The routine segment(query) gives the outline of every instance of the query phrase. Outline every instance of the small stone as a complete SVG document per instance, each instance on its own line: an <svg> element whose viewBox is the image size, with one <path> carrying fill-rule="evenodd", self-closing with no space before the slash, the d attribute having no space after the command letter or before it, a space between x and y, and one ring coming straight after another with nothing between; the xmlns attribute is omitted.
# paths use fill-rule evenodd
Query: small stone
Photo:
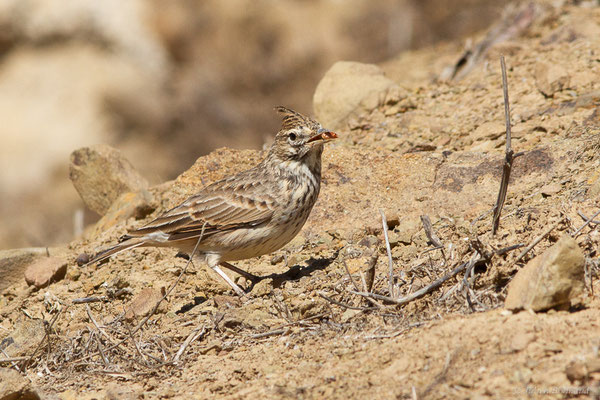
<svg viewBox="0 0 600 400"><path fill-rule="evenodd" d="M278 253L278 254L273 255L270 260L271 265L275 265L283 261L284 261L285 258L283 254L282 253Z"/></svg>
<svg viewBox="0 0 600 400"><path fill-rule="evenodd" d="M86 253L82 253L77 257L76 262L76 263L78 266L82 266L86 264L90 261L90 256Z"/></svg>
<svg viewBox="0 0 600 400"><path fill-rule="evenodd" d="M117 383L112 383L107 385L106 392L106 400L135 400L141 398L143 391L141 387L137 387L137 385L125 385L121 382Z"/></svg>
<svg viewBox="0 0 600 400"><path fill-rule="evenodd" d="M125 314L125 319L130 320L148 315L161 300L163 297L162 291L154 288L145 288L133 299L130 305Z"/></svg>
<svg viewBox="0 0 600 400"><path fill-rule="evenodd" d="M6 289L11 288L22 282L24 272L27 268L30 265L38 259L47 257L47 248L22 248L24 249L0 250L0 293L4 292Z"/></svg>
<svg viewBox="0 0 600 400"><path fill-rule="evenodd" d="M552 308L563 309L567 308L572 304L572 300L582 292L584 285L584 272L585 256L575 240L566 234L553 246L533 259L522 269L516 275L509 285L505 304L505 308L513 310L524 309L536 311L548 310Z"/></svg>
<svg viewBox="0 0 600 400"><path fill-rule="evenodd" d="M376 236L372 235L368 235L362 239L358 242L358 245L361 246L366 247L371 249L377 247L380 241Z"/></svg>
<svg viewBox="0 0 600 400"><path fill-rule="evenodd" d="M568 87L570 79L568 72L564 67L556 64L549 64L540 62L536 65L535 72L536 87L545 97L553 97L554 94Z"/></svg>
<svg viewBox="0 0 600 400"><path fill-rule="evenodd" d="M18 372L9 368L0 368L0 400L38 400L41 398L32 387L30 382Z"/></svg>
<svg viewBox="0 0 600 400"><path fill-rule="evenodd" d="M316 316L326 312L328 309L328 304L326 300L319 298L309 299L302 302L298 307L298 311L299 309L301 315L304 319Z"/></svg>
<svg viewBox="0 0 600 400"><path fill-rule="evenodd" d="M239 298L240 297L235 296L221 295L216 295L213 297L213 301L216 307L221 309L223 308L227 309L228 308L237 308L241 306L241 302Z"/></svg>
<svg viewBox="0 0 600 400"><path fill-rule="evenodd" d="M67 269L67 262L61 258L55 257L43 257L27 267L24 274L27 284L32 285L39 289L47 286L52 283L60 280L65 277Z"/></svg>
<svg viewBox="0 0 600 400"><path fill-rule="evenodd" d="M408 245L412 243L412 240L415 234L422 228L422 224L420 218L416 216L408 216L403 218L398 225L394 230L394 232L397 236L398 241L403 244Z"/></svg>
<svg viewBox="0 0 600 400"><path fill-rule="evenodd" d="M265 279L263 279L256 283L253 288L251 293L255 296L258 297L263 297L268 296L272 293L273 289L273 279L269 278Z"/></svg>
<svg viewBox="0 0 600 400"><path fill-rule="evenodd" d="M529 344L535 340L535 335L532 333L528 333L520 332L511 337L510 348L511 352L518 352L524 350Z"/></svg>
<svg viewBox="0 0 600 400"><path fill-rule="evenodd" d="M115 201L124 193L139 191L148 188L148 182L135 170L131 164L118 150L106 145L97 145L78 149L71 154L71 160L69 174L75 188L84 202L86 206L100 215L104 215Z"/></svg>
<svg viewBox="0 0 600 400"><path fill-rule="evenodd" d="M505 135L506 131L505 124L500 122L490 121L492 122L486 122L481 125L471 132L469 136L474 141L489 140L493 140Z"/></svg>
<svg viewBox="0 0 600 400"><path fill-rule="evenodd" d="M361 310L347 309L346 309L342 315L341 317L341 321L342 323L346 323L356 316L362 312Z"/></svg>
<svg viewBox="0 0 600 400"><path fill-rule="evenodd" d="M550 183L552 184L545 185L541 190L541 194L544 196L551 196L558 193L562 190L562 186L560 184L556 183Z"/></svg>
<svg viewBox="0 0 600 400"><path fill-rule="evenodd" d="M244 316L243 323L245 326L254 330L269 326L269 323L273 318L269 313L260 309L256 309L248 313Z"/></svg>
<svg viewBox="0 0 600 400"><path fill-rule="evenodd" d="M572 383L575 381L583 381L588 375L588 370L586 364L582 361L577 360L570 363L565 369L565 373L570 382Z"/></svg>
<svg viewBox="0 0 600 400"><path fill-rule="evenodd" d="M388 239L390 246L392 249L396 247L401 241L400 237L397 232L393 231L389 231L388 234ZM410 239L409 242L410 244Z"/></svg>

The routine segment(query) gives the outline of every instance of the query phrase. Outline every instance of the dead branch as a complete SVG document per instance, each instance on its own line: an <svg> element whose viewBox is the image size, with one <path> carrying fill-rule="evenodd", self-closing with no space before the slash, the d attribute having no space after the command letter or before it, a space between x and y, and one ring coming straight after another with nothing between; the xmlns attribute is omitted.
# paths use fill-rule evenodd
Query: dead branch
<svg viewBox="0 0 600 400"><path fill-rule="evenodd" d="M572 236L573 238L577 237L580 232L588 225L593 222L593 219L600 214L600 210L597 212L591 217L578 229L574 232Z"/></svg>
<svg viewBox="0 0 600 400"><path fill-rule="evenodd" d="M428 215L421 215L420 218L427 237L430 242L437 248L443 248L443 245L441 241L438 236L437 236L433 230L431 221Z"/></svg>
<svg viewBox="0 0 600 400"><path fill-rule="evenodd" d="M509 266L511 267L518 262L530 251L542 240L554 230L563 220L563 217L553 224L545 231L533 240L518 256Z"/></svg>
<svg viewBox="0 0 600 400"><path fill-rule="evenodd" d="M394 297L393 273L393 261L391 251L391 247L389 241L387 220L384 213L382 209L379 209L382 218L382 222L385 241L389 262L388 279L388 286L390 297Z"/></svg>
<svg viewBox="0 0 600 400"><path fill-rule="evenodd" d="M379 255L377 251L375 251L370 258L366 274L366 290L371 293L374 282L376 269L375 269L378 259Z"/></svg>
<svg viewBox="0 0 600 400"><path fill-rule="evenodd" d="M31 357L26 356L23 356L19 357L14 357L4 358L0 359L0 364L5 363L10 363L28 360Z"/></svg>
<svg viewBox="0 0 600 400"><path fill-rule="evenodd" d="M288 328L286 329L279 329L262 333L250 335L251 339L257 339L284 334L291 329Z"/></svg>
<svg viewBox="0 0 600 400"><path fill-rule="evenodd" d="M429 293L438 288L448 280L465 270L465 269L469 264L469 262L465 262L457 267L448 274L436 280L429 285L407 296L400 298L394 298L373 293L357 292L351 291L351 293L364 297L380 300L397 305L404 305ZM482 259L474 261L478 262Z"/></svg>
<svg viewBox="0 0 600 400"><path fill-rule="evenodd" d="M171 293L180 281L187 269L191 263L194 256L197 250L199 244L202 239L204 231L204 225L201 232L201 233L191 254L185 266L182 270L177 279L158 301L149 313L130 333L131 336L138 332L146 323L156 312L161 304ZM106 351L111 351L118 347L128 340L130 337L125 337L118 342L110 346ZM79 362L84 361L89 359L95 355L95 354L89 354L79 359L73 360L73 362Z"/></svg>
<svg viewBox="0 0 600 400"><path fill-rule="evenodd" d="M68 306L64 308L59 308L56 314L49 323L44 324L45 329L45 333L44 337L38 344L35 349L32 353L26 360L22 361L20 367L21 371L24 371L28 367L38 351L46 340L48 341L48 346L50 346L50 338L49 336L51 332L53 326L57 320L64 310L68 309Z"/></svg>
<svg viewBox="0 0 600 400"><path fill-rule="evenodd" d="M73 299L71 304L83 304L97 302L101 302L107 300L107 296L102 296L100 297L89 297Z"/></svg>
<svg viewBox="0 0 600 400"><path fill-rule="evenodd" d="M352 306L348 304L340 302L328 296L321 292L317 292L318 295L322 298L328 301L333 304L337 305L343 308L355 310L366 311L368 311L376 309L376 307L360 307Z"/></svg>
<svg viewBox="0 0 600 400"><path fill-rule="evenodd" d="M353 286L357 291L359 290L358 286L352 276L350 272L345 259L343 259L342 262L344 266L346 272Z"/></svg>
<svg viewBox="0 0 600 400"><path fill-rule="evenodd" d="M580 211L578 211L578 215L582 218L584 222L587 222L589 218L584 214ZM591 224L597 225L600 224L600 221L596 220L591 220L590 223Z"/></svg>
<svg viewBox="0 0 600 400"><path fill-rule="evenodd" d="M196 340L204 336L206 332L206 328L203 323L201 327L200 323L188 336L178 351L173 358L171 363L177 364L180 358L183 354L188 346Z"/></svg>
<svg viewBox="0 0 600 400"><path fill-rule="evenodd" d="M506 197L513 161L514 157L514 153L511 147L511 134L510 113L510 109L508 93L508 88L504 55L500 59L501 63L502 77L505 112L506 136L505 161L503 166L503 170L498 198L494 207L493 216L492 235L495 235L499 226L501 213Z"/></svg>

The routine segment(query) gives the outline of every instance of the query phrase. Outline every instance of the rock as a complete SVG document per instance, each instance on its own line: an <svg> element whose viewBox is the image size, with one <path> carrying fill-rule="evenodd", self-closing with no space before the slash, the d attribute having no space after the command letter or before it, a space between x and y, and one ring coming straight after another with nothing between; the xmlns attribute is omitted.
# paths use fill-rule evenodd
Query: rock
<svg viewBox="0 0 600 400"><path fill-rule="evenodd" d="M555 245L533 259L522 269L516 274L509 286L505 303L505 307L512 310L525 309L530 309L534 311L541 311L553 308L566 308L570 306L573 299L580 294L584 286L584 268L585 260L584 255L574 239L569 236L563 236Z"/></svg>
<svg viewBox="0 0 600 400"><path fill-rule="evenodd" d="M362 312L361 310L347 309L346 309L342 315L341 320L342 323L346 323L356 316Z"/></svg>
<svg viewBox="0 0 600 400"><path fill-rule="evenodd" d="M556 183L551 183L547 185L546 185L540 189L541 194L546 197L554 195L558 193L562 190L562 186L560 184Z"/></svg>
<svg viewBox="0 0 600 400"><path fill-rule="evenodd" d="M69 171L70 178L83 201L90 209L101 215L105 215L113 203L124 193L141 191L148 187L148 182L135 170L131 164L118 150L106 145L97 145L78 149L71 154L71 161Z"/></svg>
<svg viewBox="0 0 600 400"><path fill-rule="evenodd" d="M22 282L24 272L27 267L36 260L47 255L47 251L51 252L45 248L22 248L24 249L0 250L0 293L4 292L6 289L11 288L20 282Z"/></svg>
<svg viewBox="0 0 600 400"><path fill-rule="evenodd" d="M318 120L329 129L337 129L344 128L346 119L354 112L360 110L370 110L385 102L388 90L398 87L393 81L384 76L383 71L375 65L354 62L340 61L331 67L317 86L313 99L313 109Z"/></svg>
<svg viewBox="0 0 600 400"><path fill-rule="evenodd" d="M45 287L54 282L61 280L65 277L67 270L67 263L64 259L56 257L43 257L27 267L24 274L27 284L32 285L39 289Z"/></svg>
<svg viewBox="0 0 600 400"><path fill-rule="evenodd" d="M486 122L481 125L469 134L469 136L473 141L477 141L489 139L496 139L506 134L506 129L505 124L500 122L493 121L491 122Z"/></svg>
<svg viewBox="0 0 600 400"><path fill-rule="evenodd" d="M413 238L422 228L422 224L420 218L416 216L410 215L402 219L398 225L393 231L397 238L398 242L408 245L412 243Z"/></svg>
<svg viewBox="0 0 600 400"><path fill-rule="evenodd" d="M271 294L273 290L273 279L269 278L265 278L256 283L252 289L252 294L257 297L263 297L267 296Z"/></svg>
<svg viewBox="0 0 600 400"><path fill-rule="evenodd" d="M159 302L162 299L163 295L162 291L154 288L145 288L133 299L130 305L125 314L125 319L130 320L140 317L148 315Z"/></svg>
<svg viewBox="0 0 600 400"><path fill-rule="evenodd" d="M110 228L130 218L142 219L154 211L154 198L151 193L144 189L136 192L128 192L123 194L115 201L112 204L101 219L97 222L91 231L87 233L88 237L92 238L96 237Z"/></svg>
<svg viewBox="0 0 600 400"><path fill-rule="evenodd" d="M520 332L513 335L510 341L509 347L510 352L518 352L526 349L528 345L536 339L534 334L529 332L529 333Z"/></svg>
<svg viewBox="0 0 600 400"><path fill-rule="evenodd" d="M136 384L131 384L125 385L121 382L117 383L112 383L107 385L105 400L134 400L138 399L142 397L143 390Z"/></svg>
<svg viewBox="0 0 600 400"><path fill-rule="evenodd" d="M37 319L36 320L28 319L20 323L12 333L0 342L0 346L9 357L17 357L29 355L45 337L45 329L42 321Z"/></svg>
<svg viewBox="0 0 600 400"><path fill-rule="evenodd" d="M327 301L321 298L317 298L313 299L308 299L304 301L299 304L298 309L302 318L305 319L317 316L327 312L329 305Z"/></svg>
<svg viewBox="0 0 600 400"><path fill-rule="evenodd" d="M535 69L535 73L536 85L539 91L546 97L553 97L554 94L568 87L570 78L566 69L559 65L554 64L538 63Z"/></svg>
<svg viewBox="0 0 600 400"><path fill-rule="evenodd" d="M243 321L244 326L254 330L263 328L268 327L271 322L272 324L273 317L267 312L260 309L256 309L249 312L246 312L244 316Z"/></svg>
<svg viewBox="0 0 600 400"><path fill-rule="evenodd" d="M213 303L214 301L216 307L220 309L238 308L241 306L241 302L239 298L239 297L234 296L220 295L215 295L213 298Z"/></svg>
<svg viewBox="0 0 600 400"><path fill-rule="evenodd" d="M0 400L39 400L40 396L33 389L30 382L18 372L9 368L0 368Z"/></svg>

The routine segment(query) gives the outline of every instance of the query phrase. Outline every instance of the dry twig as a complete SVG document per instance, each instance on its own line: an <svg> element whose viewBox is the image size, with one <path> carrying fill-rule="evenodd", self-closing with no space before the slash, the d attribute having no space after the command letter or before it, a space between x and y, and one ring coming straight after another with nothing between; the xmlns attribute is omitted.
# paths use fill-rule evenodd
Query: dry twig
<svg viewBox="0 0 600 400"><path fill-rule="evenodd" d="M545 231L533 240L518 256L510 265L511 267L518 262L530 251L542 240L554 230L563 220L563 218L561 218L553 224Z"/></svg>
<svg viewBox="0 0 600 400"><path fill-rule="evenodd" d="M420 218L427 237L430 242L437 248L442 248L443 250L443 245L441 241L438 236L437 236L433 230L431 221L428 215L421 215Z"/></svg>
<svg viewBox="0 0 600 400"><path fill-rule="evenodd" d="M321 292L316 293L322 298L334 304L347 309L366 311L373 310L377 308L375 307L359 307L348 305L350 304L343 303L332 298L328 296Z"/></svg>
<svg viewBox="0 0 600 400"><path fill-rule="evenodd" d="M382 209L379 209L382 218L382 222L385 241L388 256L389 260L388 281L388 286L390 297L394 298L393 270L393 261L391 251L391 247L389 241L387 220L384 213Z"/></svg>
<svg viewBox="0 0 600 400"><path fill-rule="evenodd" d="M184 353L186 348L193 342L199 338L203 337L206 333L206 329L203 323L201 327L200 323L189 335L173 358L171 363L177 364L180 358Z"/></svg>
<svg viewBox="0 0 600 400"><path fill-rule="evenodd" d="M197 250L199 244L202 239L204 232L204 227L203 225L201 233L191 254L185 266L182 270L177 279L159 300L148 314L134 329L130 331L130 335L132 336L139 331L156 312L161 304L171 293L180 281L187 269L191 263L194 256ZM125 337L118 342L110 346L106 351L111 351L120 346L129 339L129 337ZM89 359L95 355L96 354L89 354L79 359L73 360L73 362L81 362ZM145 367L149 366L144 364Z"/></svg>
<svg viewBox="0 0 600 400"><path fill-rule="evenodd" d="M591 223L593 223L593 219L600 214L600 210L597 212L591 217L578 229L574 232L572 236L573 238L577 237L580 232L588 225Z"/></svg>
<svg viewBox="0 0 600 400"><path fill-rule="evenodd" d="M448 274L436 280L429 285L407 296L400 298L394 298L373 293L358 292L352 291L350 293L364 297L376 299L399 305L403 305L408 303L423 296L440 287L445 282L463 271L469 264L469 262L465 262L457 267ZM482 259L474 261L478 262Z"/></svg>
<svg viewBox="0 0 600 400"><path fill-rule="evenodd" d="M503 170L498 198L494 207L492 230L492 235L495 235L499 226L501 213L505 201L514 157L514 153L511 147L511 135L510 112L508 93L508 88L504 55L500 59L501 63L505 113L506 135L505 162L503 166Z"/></svg>

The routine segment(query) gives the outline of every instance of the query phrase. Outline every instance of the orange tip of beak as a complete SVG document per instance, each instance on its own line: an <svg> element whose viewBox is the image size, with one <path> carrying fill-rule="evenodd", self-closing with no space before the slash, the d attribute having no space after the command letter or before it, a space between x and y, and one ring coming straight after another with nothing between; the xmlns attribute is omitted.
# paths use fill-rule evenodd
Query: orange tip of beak
<svg viewBox="0 0 600 400"><path fill-rule="evenodd" d="M307 142L308 143L320 140L326 141L338 138L337 134L334 132L324 130L322 131L316 135L310 138Z"/></svg>

